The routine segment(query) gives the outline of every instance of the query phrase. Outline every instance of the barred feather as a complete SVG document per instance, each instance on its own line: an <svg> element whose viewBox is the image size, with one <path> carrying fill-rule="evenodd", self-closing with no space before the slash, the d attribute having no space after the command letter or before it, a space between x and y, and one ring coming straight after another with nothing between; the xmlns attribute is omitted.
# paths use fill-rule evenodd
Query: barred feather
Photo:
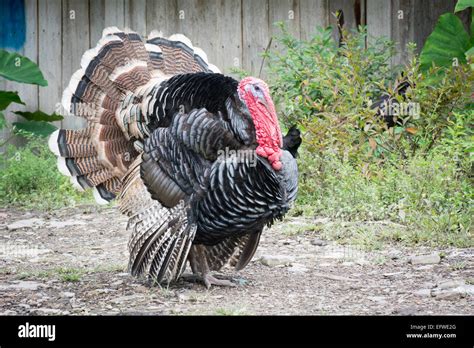
<svg viewBox="0 0 474 348"><path fill-rule="evenodd" d="M187 256L195 234L196 226L188 224L186 210L181 206L170 208L163 207L158 201L153 200L143 184L139 171L141 161L139 157L132 165L130 173L124 178L124 188L120 197L120 210L130 217L127 229L132 231L129 243L130 259L129 268L133 275L144 277L151 281L164 282L170 282L176 280L181 274L185 267Z"/></svg>

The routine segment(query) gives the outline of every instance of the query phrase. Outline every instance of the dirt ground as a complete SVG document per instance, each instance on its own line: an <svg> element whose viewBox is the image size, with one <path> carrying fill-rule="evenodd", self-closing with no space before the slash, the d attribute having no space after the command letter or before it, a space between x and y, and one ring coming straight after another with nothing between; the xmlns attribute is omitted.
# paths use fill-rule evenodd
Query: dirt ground
<svg viewBox="0 0 474 348"><path fill-rule="evenodd" d="M47 314L85 315L123 314L166 315L289 315L346 315L350 314L389 315L474 314L474 249L445 249L409 248L391 245L375 252L365 252L355 247L322 240L316 231L306 231L300 227L309 221L302 218L290 218L264 231L260 246L253 260L244 270L237 273L230 269L224 270L224 274L232 276L238 286L231 288L214 287L208 290L200 284L183 281L165 288L147 286L126 272L128 258L126 220L115 208L100 208L85 206L44 213L0 209L0 315ZM328 219L311 220L312 225L332 223ZM301 232L291 234L293 227Z"/></svg>

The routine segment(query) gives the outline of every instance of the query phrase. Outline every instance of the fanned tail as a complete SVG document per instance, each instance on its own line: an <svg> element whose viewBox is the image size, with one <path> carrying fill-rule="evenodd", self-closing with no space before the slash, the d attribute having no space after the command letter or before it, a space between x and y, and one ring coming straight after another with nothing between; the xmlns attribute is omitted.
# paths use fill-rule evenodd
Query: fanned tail
<svg viewBox="0 0 474 348"><path fill-rule="evenodd" d="M71 182L79 189L93 188L96 200L100 203L106 203L115 198L122 190L122 179L127 172L130 165L143 149L142 140L150 135L148 125L153 114L151 105L154 101L153 94L162 82L175 74L205 71L219 71L216 67L208 63L205 53L200 49L192 45L189 39L179 33L167 38L160 37L156 32L152 32L145 43L137 33L127 30L122 31L115 27L105 28L96 47L85 52L81 60L81 68L74 73L68 86L63 93L62 106L67 114L87 119L86 129L74 130L59 129L52 134L49 141L50 148L58 157L58 167L61 173L71 177Z"/></svg>
<svg viewBox="0 0 474 348"><path fill-rule="evenodd" d="M81 60L81 68L74 73L68 86L63 93L62 106L67 114L85 118L87 122L87 128L78 130L59 129L51 135L49 142L50 149L58 156L58 167L61 173L70 176L73 184L80 189L93 188L96 200L100 203L106 203L113 199L121 190L121 179L127 171L130 164L138 154L130 137L139 136L138 132L130 132L116 119L123 105L136 103L140 100L139 89L151 82L153 66L147 50L139 35L129 31L121 31L114 27L104 29L103 35L96 47L85 52ZM141 119L135 121L140 124Z"/></svg>

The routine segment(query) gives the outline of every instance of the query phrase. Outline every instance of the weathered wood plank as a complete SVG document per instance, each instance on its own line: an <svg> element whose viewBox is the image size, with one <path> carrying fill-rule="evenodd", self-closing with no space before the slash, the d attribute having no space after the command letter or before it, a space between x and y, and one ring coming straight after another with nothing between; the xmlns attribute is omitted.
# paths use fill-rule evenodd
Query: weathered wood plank
<svg viewBox="0 0 474 348"><path fill-rule="evenodd" d="M300 0L300 35L301 39L306 40L310 39L315 33L318 26L325 27L329 25L328 0Z"/></svg>
<svg viewBox="0 0 474 348"><path fill-rule="evenodd" d="M125 24L125 0L105 0L105 10L104 23L104 27L115 26L120 27L118 28L123 28Z"/></svg>
<svg viewBox="0 0 474 348"><path fill-rule="evenodd" d="M229 73L231 68L235 66L240 66L241 62L241 8L240 1L211 0L207 1L178 0L178 24L177 31L189 37L194 45L203 49L206 53L210 62L220 68L222 72Z"/></svg>
<svg viewBox="0 0 474 348"><path fill-rule="evenodd" d="M105 23L105 0L96 0L90 2L89 17L90 43L90 47L94 47L101 38Z"/></svg>
<svg viewBox="0 0 474 348"><path fill-rule="evenodd" d="M232 68L242 68L242 34L241 30L242 24L242 18L241 14L242 10L242 6L241 1L237 0L229 1L224 0L220 2L224 5L218 9L216 24L216 29L219 35L217 50L215 53L215 63L224 73L229 74Z"/></svg>
<svg viewBox="0 0 474 348"><path fill-rule="evenodd" d="M146 27L147 0L125 0L125 27L128 27L142 36L147 36Z"/></svg>
<svg viewBox="0 0 474 348"><path fill-rule="evenodd" d="M392 60L392 64L397 65L406 61L407 60L406 47L407 43L415 41L415 26L414 22L415 18L414 13L414 0L392 0L392 12L394 16L391 24L392 40L396 42L397 53ZM418 20L423 21L419 17Z"/></svg>
<svg viewBox="0 0 474 348"><path fill-rule="evenodd" d="M63 89L67 86L73 73L80 68L80 61L83 54L89 47L90 42L89 31L89 3L81 0L63 0L62 13L62 33L62 79ZM80 128L84 125L84 121L78 117L70 116L65 116L61 127L68 128Z"/></svg>
<svg viewBox="0 0 474 348"><path fill-rule="evenodd" d="M90 2L90 46L93 48L102 36L103 29L111 26L115 26L121 29L125 28L125 5L124 0L94 0Z"/></svg>
<svg viewBox="0 0 474 348"><path fill-rule="evenodd" d="M272 36L277 35L281 32L276 25L277 22L284 22L287 29L296 37L300 38L300 12L299 1L293 0L269 0L269 15L270 33Z"/></svg>
<svg viewBox="0 0 474 348"><path fill-rule="evenodd" d="M380 37L384 37L391 38L392 33L391 30L391 22L398 19L396 17L397 13L392 11L392 0L367 0L367 31L369 43L374 39Z"/></svg>
<svg viewBox="0 0 474 348"><path fill-rule="evenodd" d="M282 32L276 23L284 23L286 29L296 38L300 39L300 10L298 1L290 0L269 0L269 30L270 36L274 38L280 36ZM272 42L271 49L276 50L281 50L280 45L277 40L273 39Z"/></svg>
<svg viewBox="0 0 474 348"><path fill-rule="evenodd" d="M39 66L48 82L48 86L39 88L39 109L47 113L60 112L59 108L62 94L62 57L61 53L62 35L62 4L61 0L48 0L41 4L38 9L39 31L38 36ZM60 127L61 121L58 121L53 124Z"/></svg>
<svg viewBox="0 0 474 348"><path fill-rule="evenodd" d="M38 6L36 1L25 1L26 9L26 39L25 44L21 53L33 61L38 63L38 48L37 37L38 33L37 28ZM27 110L36 110L38 107L38 86L35 86L27 84L18 84L18 90L23 100L28 103L25 108Z"/></svg>
<svg viewBox="0 0 474 348"><path fill-rule="evenodd" d="M269 26L269 4L268 0L242 0L243 11L242 12L242 43L242 65L244 69L248 71L253 75L258 76L262 59L261 55L265 50L269 42L271 36Z"/></svg>
<svg viewBox="0 0 474 348"><path fill-rule="evenodd" d="M219 62L216 62L216 54L219 43L217 38L214 37L217 35L217 27L216 25L218 9L216 7L217 4L215 0L207 1L179 0L177 2L178 18L176 29L176 31L185 35L192 41L193 45L197 46L204 50L206 53L210 62L218 66Z"/></svg>
<svg viewBox="0 0 474 348"><path fill-rule="evenodd" d="M164 36L169 36L177 32L178 12L178 7L177 0L147 0L146 5L147 12L146 13L146 31L148 34L153 30L157 30L162 32Z"/></svg>
<svg viewBox="0 0 474 348"><path fill-rule="evenodd" d="M350 28L356 28L356 20L357 16L356 12L357 12L356 0L332 0L328 2L329 6L329 20L331 25L336 25L336 18L332 14L339 10L342 10L344 15L344 26L349 29Z"/></svg>

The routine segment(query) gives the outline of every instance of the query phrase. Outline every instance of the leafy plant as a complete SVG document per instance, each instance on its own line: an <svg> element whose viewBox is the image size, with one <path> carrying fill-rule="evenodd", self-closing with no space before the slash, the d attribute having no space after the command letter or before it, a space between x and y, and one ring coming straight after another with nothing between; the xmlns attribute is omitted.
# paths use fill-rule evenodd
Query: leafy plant
<svg viewBox="0 0 474 348"><path fill-rule="evenodd" d="M283 23L277 23L283 34L275 38L284 48L283 52L269 50L266 54L269 62L270 78L270 84L273 89L273 94L283 113L284 122L289 123L303 119L312 119L315 115L323 117L332 112L331 107L339 96L351 97L355 99L354 103L362 107L368 102L364 98L377 95L382 91L378 83L389 76L394 78L397 74L390 66L390 60L394 52L394 44L385 38L377 39L367 50L365 46L367 35L364 27L362 31L344 32L344 37L349 38L342 47L338 47L337 43L332 39L332 28L317 28L317 34L310 40L306 41L298 39L292 36ZM352 86L338 86L344 78ZM375 83L362 83L369 80Z"/></svg>
<svg viewBox="0 0 474 348"><path fill-rule="evenodd" d="M24 104L18 95L18 92L8 91L0 91L0 110L5 110L11 103Z"/></svg>
<svg viewBox="0 0 474 348"><path fill-rule="evenodd" d="M275 38L285 47L283 52L269 51L270 84L280 113L285 124L298 123L305 132L305 142L310 145L312 151L336 153L339 158L348 158L358 166L370 163L381 163L391 158L407 158L418 152L426 153L441 140L451 114L466 107L471 97L471 87L474 82L474 72L465 65L446 69L441 79L434 81L429 77L438 73L441 68L432 67L427 73L423 72L413 44L408 47L410 60L405 67L391 66L391 58L395 55L394 43L384 38L371 40L371 44L366 48L367 35L364 27L357 31L343 31L344 39L340 48L332 38L330 29L320 29L311 40L305 41L294 38L282 25L282 36ZM398 115L396 127L388 128L372 105L384 94L392 96L403 109ZM409 84L404 96L398 95L397 88L403 83Z"/></svg>
<svg viewBox="0 0 474 348"><path fill-rule="evenodd" d="M34 84L42 86L47 86L47 82L44 78L38 66L26 57L0 49L0 76L12 81L23 83ZM43 137L49 135L57 128L48 122L64 119L62 116L54 114L48 115L38 110L35 112L13 112L28 120L25 122L13 122L13 130L15 134L19 134L32 133ZM9 126L6 120L4 112L12 102L13 103L25 105L16 91L0 91L0 130ZM2 144L3 146L9 139Z"/></svg>
<svg viewBox="0 0 474 348"><path fill-rule="evenodd" d="M7 122L5 116L3 112L11 103L24 104L19 97L17 92L7 91L0 91L0 129L2 129L7 126Z"/></svg>
<svg viewBox="0 0 474 348"><path fill-rule="evenodd" d="M427 39L420 56L421 66L422 71L427 71L433 65L440 67L447 67L461 63L464 64L467 62L466 58L473 55L474 39L474 11L473 13L470 36L465 30L463 24L459 18L454 13L448 13L441 15L433 31ZM455 8L455 13L470 7L474 7L474 0L459 0Z"/></svg>
<svg viewBox="0 0 474 348"><path fill-rule="evenodd" d="M328 216L335 220L351 221L351 228L330 228L322 234L375 249L384 242L391 241L413 244L472 246L473 209L472 169L474 141L472 133L473 109L471 96L474 83L474 72L465 63L458 66L420 68L420 59L413 44L409 45L409 61L403 66L391 66L394 44L388 40L368 38L363 27L358 31L343 31L343 40L340 47L332 38L330 29L321 29L308 42L293 38L282 25L282 34L275 39L285 48L280 52L267 51L270 72L269 81L279 114L286 125L297 123L303 130L303 146L299 160L299 194L293 214ZM400 104L410 104L417 112L400 113L394 126L388 128L372 104L384 94L391 96ZM390 228L373 228L365 221L389 220ZM397 93L398 87L405 81L408 85L403 97ZM440 77L432 80L433 74ZM371 43L366 47L367 38Z"/></svg>

